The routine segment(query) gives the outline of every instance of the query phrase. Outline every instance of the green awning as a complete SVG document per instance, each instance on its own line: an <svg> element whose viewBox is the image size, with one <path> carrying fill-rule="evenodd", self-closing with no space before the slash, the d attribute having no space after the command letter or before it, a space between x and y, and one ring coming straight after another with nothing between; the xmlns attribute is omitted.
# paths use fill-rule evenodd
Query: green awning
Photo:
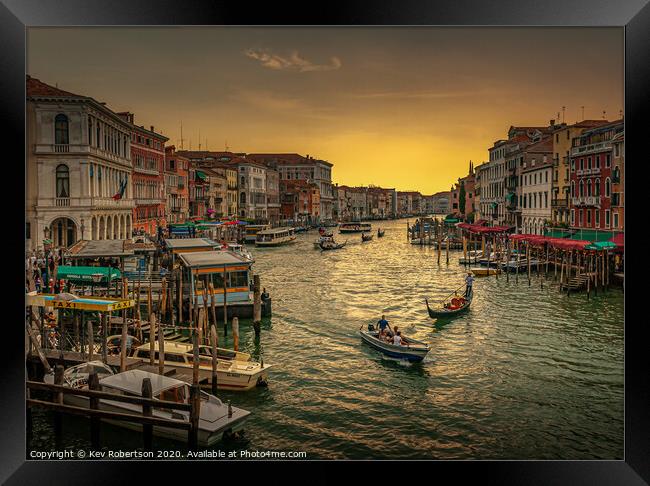
<svg viewBox="0 0 650 486"><path fill-rule="evenodd" d="M207 180L207 175L201 171L196 170L196 176L201 179L203 180Z"/></svg>
<svg viewBox="0 0 650 486"><path fill-rule="evenodd" d="M514 197L515 198L516 198L516 194L514 193L510 193L506 195L506 199L508 202L512 202Z"/></svg>
<svg viewBox="0 0 650 486"><path fill-rule="evenodd" d="M122 276L119 270L111 267L70 266L58 266L57 278L67 280L78 283L107 283L110 275L110 281L120 279Z"/></svg>
<svg viewBox="0 0 650 486"><path fill-rule="evenodd" d="M616 249L617 245L614 243L610 241L598 241L586 246L585 245L585 249L592 250L597 250Z"/></svg>

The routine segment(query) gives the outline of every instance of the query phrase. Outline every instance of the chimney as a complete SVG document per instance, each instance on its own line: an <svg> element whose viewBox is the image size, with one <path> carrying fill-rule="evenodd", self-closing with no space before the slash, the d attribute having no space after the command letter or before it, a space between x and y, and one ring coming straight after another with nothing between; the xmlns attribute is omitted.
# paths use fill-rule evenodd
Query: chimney
<svg viewBox="0 0 650 486"><path fill-rule="evenodd" d="M550 121L550 125L552 128L555 124L555 121L556 120L552 119Z"/></svg>
<svg viewBox="0 0 650 486"><path fill-rule="evenodd" d="M150 131L153 132L154 132L154 126L152 126L154 125L150 126Z"/></svg>

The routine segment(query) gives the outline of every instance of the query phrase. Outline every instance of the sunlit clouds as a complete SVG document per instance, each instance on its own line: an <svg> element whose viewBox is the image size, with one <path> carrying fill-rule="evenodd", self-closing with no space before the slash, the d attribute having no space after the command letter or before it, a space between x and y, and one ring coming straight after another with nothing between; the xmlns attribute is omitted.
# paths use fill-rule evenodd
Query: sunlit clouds
<svg viewBox="0 0 650 486"><path fill-rule="evenodd" d="M297 50L292 51L288 57L283 57L272 53L268 50L251 48L244 52L247 57L260 61L261 65L267 68L277 70L287 69L302 72L325 71L337 70L342 67L341 60L337 57L331 57L329 64L315 64L300 56Z"/></svg>

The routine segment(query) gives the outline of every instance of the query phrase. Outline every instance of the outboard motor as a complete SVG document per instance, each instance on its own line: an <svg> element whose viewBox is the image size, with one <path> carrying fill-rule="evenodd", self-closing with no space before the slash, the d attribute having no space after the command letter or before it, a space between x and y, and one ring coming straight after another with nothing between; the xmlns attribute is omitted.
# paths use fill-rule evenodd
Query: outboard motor
<svg viewBox="0 0 650 486"><path fill-rule="evenodd" d="M375 328L373 324L371 323L372 324L368 324L368 331L370 332L374 332L375 330Z"/></svg>

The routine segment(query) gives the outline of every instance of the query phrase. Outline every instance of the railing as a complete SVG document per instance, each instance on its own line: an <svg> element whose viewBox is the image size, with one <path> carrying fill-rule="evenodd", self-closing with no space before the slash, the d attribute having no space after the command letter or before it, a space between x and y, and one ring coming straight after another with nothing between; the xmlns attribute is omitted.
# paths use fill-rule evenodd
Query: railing
<svg viewBox="0 0 650 486"><path fill-rule="evenodd" d="M135 165L133 167L134 172L136 172L151 175L157 175L155 176L161 175L159 171L160 170L147 168Z"/></svg>
<svg viewBox="0 0 650 486"><path fill-rule="evenodd" d="M598 151L606 150L611 148L611 141L603 141L605 142L600 142L593 144L586 145L584 146L572 147L571 151L571 155L582 155Z"/></svg>
<svg viewBox="0 0 650 486"><path fill-rule="evenodd" d="M560 208L567 207L568 205L568 201L565 199L554 198L553 200L552 198L552 207Z"/></svg>
<svg viewBox="0 0 650 486"><path fill-rule="evenodd" d="M122 199L116 200L111 197L96 197L91 199L91 205L92 205L98 208L120 208L125 209L134 207L135 203L133 199Z"/></svg>
<svg viewBox="0 0 650 486"><path fill-rule="evenodd" d="M581 197L572 197L572 206L600 206L601 204L602 196L585 196Z"/></svg>
<svg viewBox="0 0 650 486"><path fill-rule="evenodd" d="M55 206L60 207L69 207L70 205L70 198L68 197L59 197L55 198Z"/></svg>
<svg viewBox="0 0 650 486"><path fill-rule="evenodd" d="M165 199L157 198L135 198L135 201L136 205L154 205L161 204L166 202Z"/></svg>

